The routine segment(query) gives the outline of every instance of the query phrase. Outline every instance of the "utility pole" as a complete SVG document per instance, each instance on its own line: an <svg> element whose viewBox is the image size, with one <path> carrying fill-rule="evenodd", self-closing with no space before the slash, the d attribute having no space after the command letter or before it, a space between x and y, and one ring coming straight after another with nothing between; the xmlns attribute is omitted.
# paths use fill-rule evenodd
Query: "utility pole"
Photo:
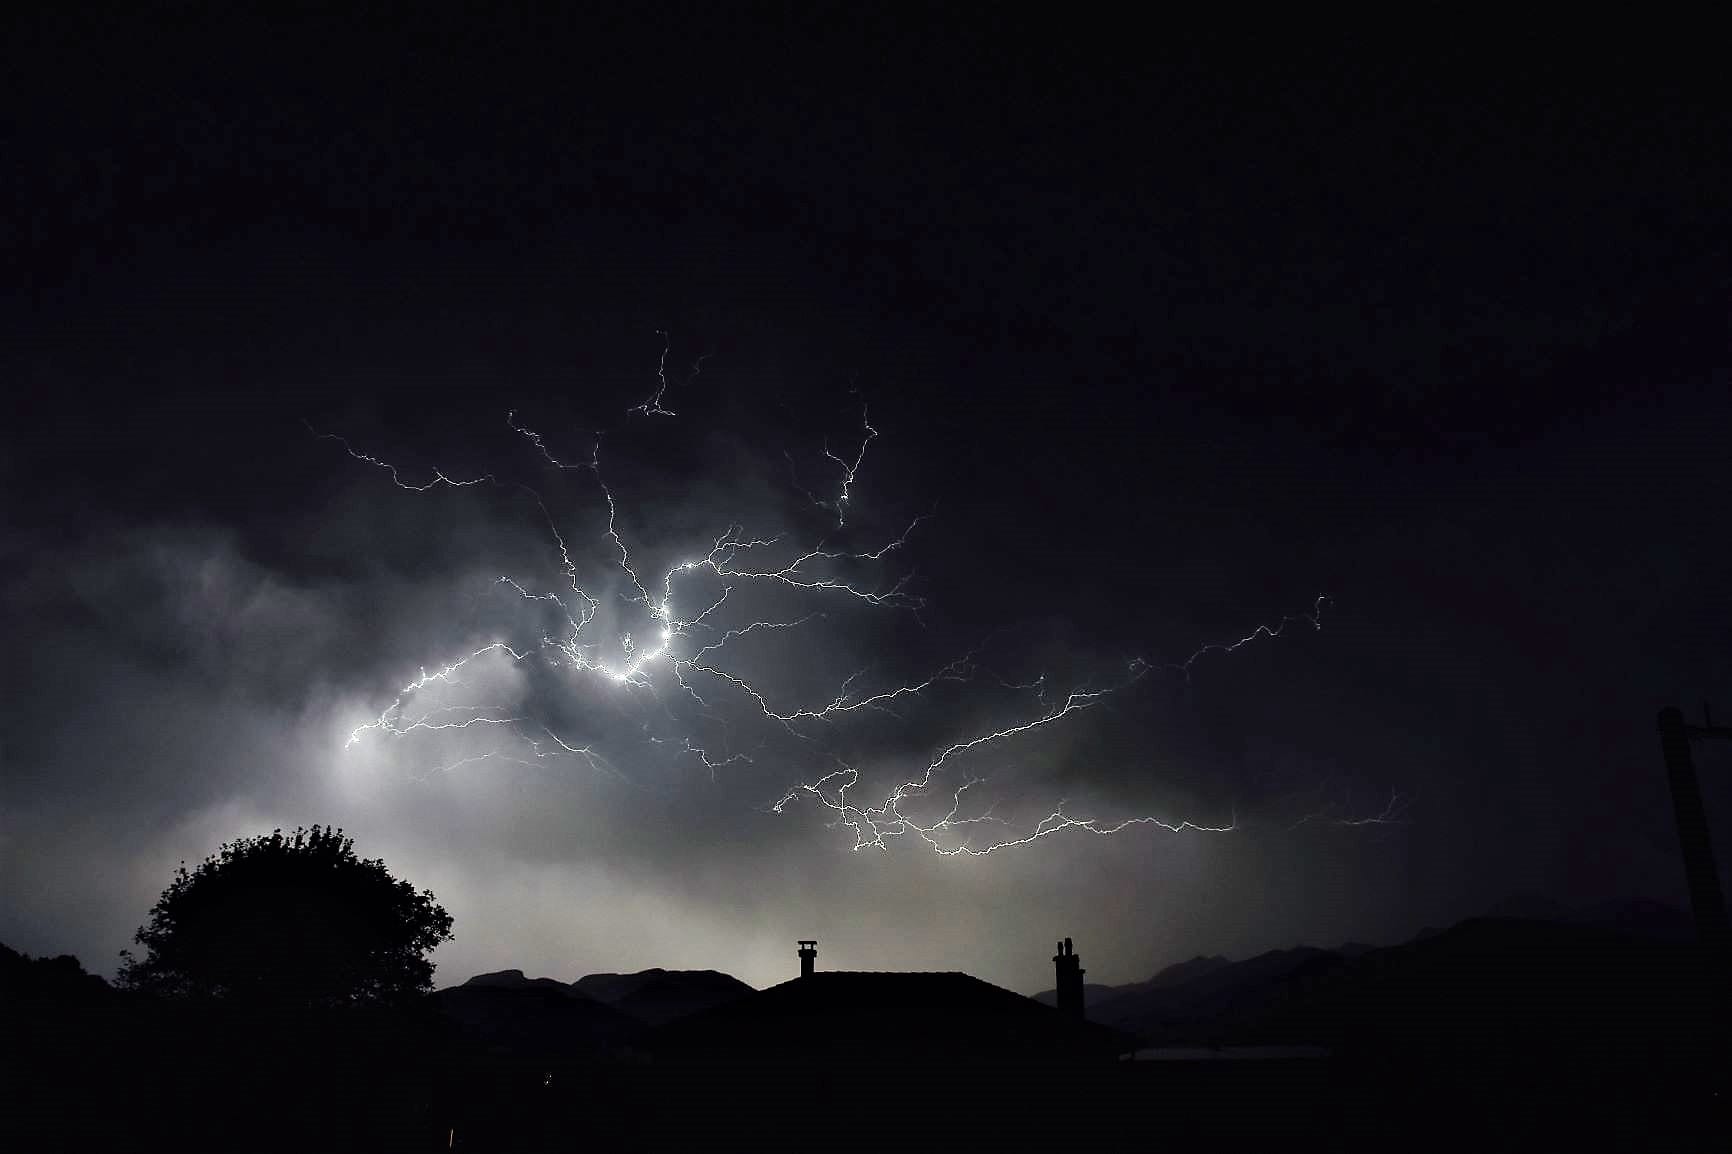
<svg viewBox="0 0 1732 1154"><path fill-rule="evenodd" d="M1732 1029L1732 932L1712 850L1709 828L1692 759L1691 740L1732 738L1732 727L1714 726L1704 703L1702 726L1688 725L1678 707L1663 708L1657 718L1700 946L1702 1004L1707 1030L1700 1069L1704 1081L1695 1088L1719 1103L1718 1112L1724 1116L1727 1086L1732 1083L1732 1057L1725 1040Z"/></svg>
<svg viewBox="0 0 1732 1154"><path fill-rule="evenodd" d="M1711 968L1711 981L1720 982L1727 976L1726 965L1732 954L1732 931L1714 858L1708 823L1692 759L1690 741L1704 739L1732 739L1732 727L1711 725L1704 706L1704 725L1688 725L1677 707L1667 707L1658 714L1658 726L1678 828L1693 912L1701 944Z"/></svg>

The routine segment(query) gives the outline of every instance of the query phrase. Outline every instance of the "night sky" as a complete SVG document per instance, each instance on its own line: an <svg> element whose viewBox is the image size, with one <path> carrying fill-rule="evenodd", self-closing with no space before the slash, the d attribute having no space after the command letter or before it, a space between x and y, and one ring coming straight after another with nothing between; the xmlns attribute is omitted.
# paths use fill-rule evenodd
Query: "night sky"
<svg viewBox="0 0 1732 1154"><path fill-rule="evenodd" d="M1703 32L1465 23L1449 9L1397 28L1129 25L1056 13L909 23L807 7L723 24L694 15L641 23L486 6L405 21L345 4L285 15L171 5L9 17L3 66L0 532L0 941L109 972L176 864L271 827L333 822L453 912L439 983L506 966L558 977L657 966L723 969L759 986L793 975L795 938L817 937L824 968L960 969L1025 992L1051 985L1050 942L1072 935L1094 981L1129 982L1191 955L1400 939L1528 894L1571 904L1685 896L1653 717L1663 704L1732 703L1732 391L1728 391L1732 118ZM1698 754L1723 867L1732 856L1732 757ZM938 759L930 788L871 813Z"/></svg>

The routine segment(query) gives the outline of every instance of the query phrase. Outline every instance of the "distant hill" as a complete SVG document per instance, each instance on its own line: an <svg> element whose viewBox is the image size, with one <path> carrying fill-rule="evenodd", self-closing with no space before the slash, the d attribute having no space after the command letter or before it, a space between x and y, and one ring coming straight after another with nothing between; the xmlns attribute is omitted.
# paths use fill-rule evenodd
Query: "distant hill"
<svg viewBox="0 0 1732 1154"><path fill-rule="evenodd" d="M631 974L593 974L569 984L547 977L528 978L521 970L511 969L477 975L459 986L437 991L431 999L442 1015L478 1045L496 1053L573 1060L597 1058L639 1048L650 1028L726 1005L754 992L751 987L728 975L712 971L673 971L653 969Z"/></svg>
<svg viewBox="0 0 1732 1154"><path fill-rule="evenodd" d="M527 979L519 969L478 975L462 985L438 991L430 997L439 1012L486 1050L569 1060L602 1056L632 1047L641 1039L645 1027L636 1018L590 997L564 983L548 978Z"/></svg>
<svg viewBox="0 0 1732 1154"><path fill-rule="evenodd" d="M1483 1048L1509 1055L1528 1047L1569 1048L1583 1055L1688 1040L1703 1018L1693 947L1672 935L1677 919L1661 909L1566 921L1479 917L1390 948L1285 949L1213 968L1188 980L1160 986L1124 987L1087 1005L1089 1019L1134 1033L1150 1045L1309 1044L1392 1052L1408 1048Z"/></svg>
<svg viewBox="0 0 1732 1154"><path fill-rule="evenodd" d="M1272 951L1242 961L1197 968L1190 976L1120 987L1098 1001L1086 1004L1087 1017L1155 1041L1209 1041L1218 1024L1242 1018L1298 974L1322 972L1347 962L1338 952L1311 947L1296 948Z"/></svg>
<svg viewBox="0 0 1732 1154"><path fill-rule="evenodd" d="M1084 983L1084 1002L1090 1006L1115 995L1125 988L1091 983ZM1056 1007L1057 1003L1056 990L1048 989L1031 996L1033 1000L1050 1007Z"/></svg>
<svg viewBox="0 0 1732 1154"><path fill-rule="evenodd" d="M1148 982L1143 985L1148 988L1158 988L1179 984L1199 977L1230 964L1229 959L1222 955L1208 956L1199 955L1185 962L1173 964L1160 971Z"/></svg>
<svg viewBox="0 0 1732 1154"><path fill-rule="evenodd" d="M672 971L656 968L629 974L606 973L587 975L571 985L575 991L612 1006L646 1024L656 1026L693 1014L729 1004L755 992L752 987L729 975L712 970Z"/></svg>
<svg viewBox="0 0 1732 1154"><path fill-rule="evenodd" d="M1361 942L1347 942L1329 949L1302 946L1271 952L1236 963L1222 956L1200 956L1167 967L1146 981L1117 986L1086 985L1085 1002L1089 1019L1112 1024L1171 1013L1192 1021L1208 1019L1224 1010L1221 1002L1243 997L1259 983L1275 980L1306 967L1314 973L1332 967L1332 959L1348 963L1393 947L1377 947ZM1540 896L1516 896L1495 904L1481 920L1500 922L1518 921L1599 929L1654 943L1686 944L1694 940L1695 927L1688 912L1652 900L1608 901L1574 909ZM1405 944L1410 946L1450 933L1452 929L1426 926ZM1056 1005L1056 991L1046 990L1032 996L1043 1004ZM1191 986L1191 982L1222 971L1211 981ZM1158 992L1185 987L1185 994L1162 995Z"/></svg>
<svg viewBox="0 0 1732 1154"><path fill-rule="evenodd" d="M579 994L574 985L545 977L528 979L522 970L510 969L472 976L461 988L484 988L520 990L535 989L554 991L569 995Z"/></svg>
<svg viewBox="0 0 1732 1154"><path fill-rule="evenodd" d="M1179 984L1229 964L1229 959L1219 955L1208 957L1200 955L1187 961L1176 963L1164 968L1147 981L1121 986L1085 984L1085 1004L1093 1006L1120 995ZM1033 995L1035 1000L1050 1006L1057 1006L1056 990L1047 990Z"/></svg>
<svg viewBox="0 0 1732 1154"><path fill-rule="evenodd" d="M1188 1041L1203 1040L1206 1026L1243 1016L1253 1004L1300 972L1318 972L1346 962L1341 953L1310 947L1265 952L1247 960L1197 968L1191 977L1125 987L1087 1008L1088 1018L1150 1038L1181 1037Z"/></svg>

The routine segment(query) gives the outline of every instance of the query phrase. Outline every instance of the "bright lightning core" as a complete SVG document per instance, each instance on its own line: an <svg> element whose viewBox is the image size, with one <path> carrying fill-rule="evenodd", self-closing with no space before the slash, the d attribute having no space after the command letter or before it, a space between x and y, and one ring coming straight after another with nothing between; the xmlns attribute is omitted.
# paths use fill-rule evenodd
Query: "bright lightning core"
<svg viewBox="0 0 1732 1154"><path fill-rule="evenodd" d="M1102 817L1072 813L1055 797L1034 821L1001 815L993 784L1020 749L1158 671L1188 676L1200 658L1278 636L1291 624L1318 628L1323 597L1306 612L1256 627L1237 640L1201 646L1183 661L1159 664L1137 657L1085 684L1058 686L1043 674L1018 682L1001 675L973 651L906 678L862 666L822 688L808 659L849 650L862 629L885 629L886 616L918 626L923 602L914 591L908 556L932 519L923 515L864 547L725 525L684 550L650 559L623 527L623 498L609 485L600 435L574 453L509 414L505 423L551 478L574 491L582 516L557 518L540 485L436 471L420 479L328 433L353 459L385 473L394 486L435 500L437 490L486 485L515 490L534 503L556 579L500 571L494 581L502 621L495 637L418 670L378 715L349 734L348 745L369 740L430 742L429 774L500 760L536 766L574 765L636 785L658 786L694 771L715 782L764 790L757 803L780 814L802 803L816 808L860 850L908 838L941 855L983 855L1070 830L1106 835L1142 826L1223 832L1235 826L1231 814L1204 820L1155 813ZM862 409L858 430L842 451L826 442L822 457L834 472L827 491L795 487L826 518L840 542L876 430ZM660 390L633 414L668 417L664 350ZM987 718L960 732L951 718Z"/></svg>

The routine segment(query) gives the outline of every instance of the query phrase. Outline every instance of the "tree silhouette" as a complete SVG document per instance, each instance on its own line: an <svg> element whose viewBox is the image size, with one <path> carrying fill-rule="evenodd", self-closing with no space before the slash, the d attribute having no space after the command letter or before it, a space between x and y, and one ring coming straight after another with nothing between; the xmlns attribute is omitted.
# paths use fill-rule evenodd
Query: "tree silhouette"
<svg viewBox="0 0 1732 1154"><path fill-rule="evenodd" d="M286 836L281 832L229 842L189 872L183 863L134 939L149 951L142 960L125 951L119 982L134 989L173 996L210 997L303 1006L391 1003L430 990L433 966L425 955L451 936L452 919L431 894L392 877L381 860L358 859L341 830L315 825Z"/></svg>

